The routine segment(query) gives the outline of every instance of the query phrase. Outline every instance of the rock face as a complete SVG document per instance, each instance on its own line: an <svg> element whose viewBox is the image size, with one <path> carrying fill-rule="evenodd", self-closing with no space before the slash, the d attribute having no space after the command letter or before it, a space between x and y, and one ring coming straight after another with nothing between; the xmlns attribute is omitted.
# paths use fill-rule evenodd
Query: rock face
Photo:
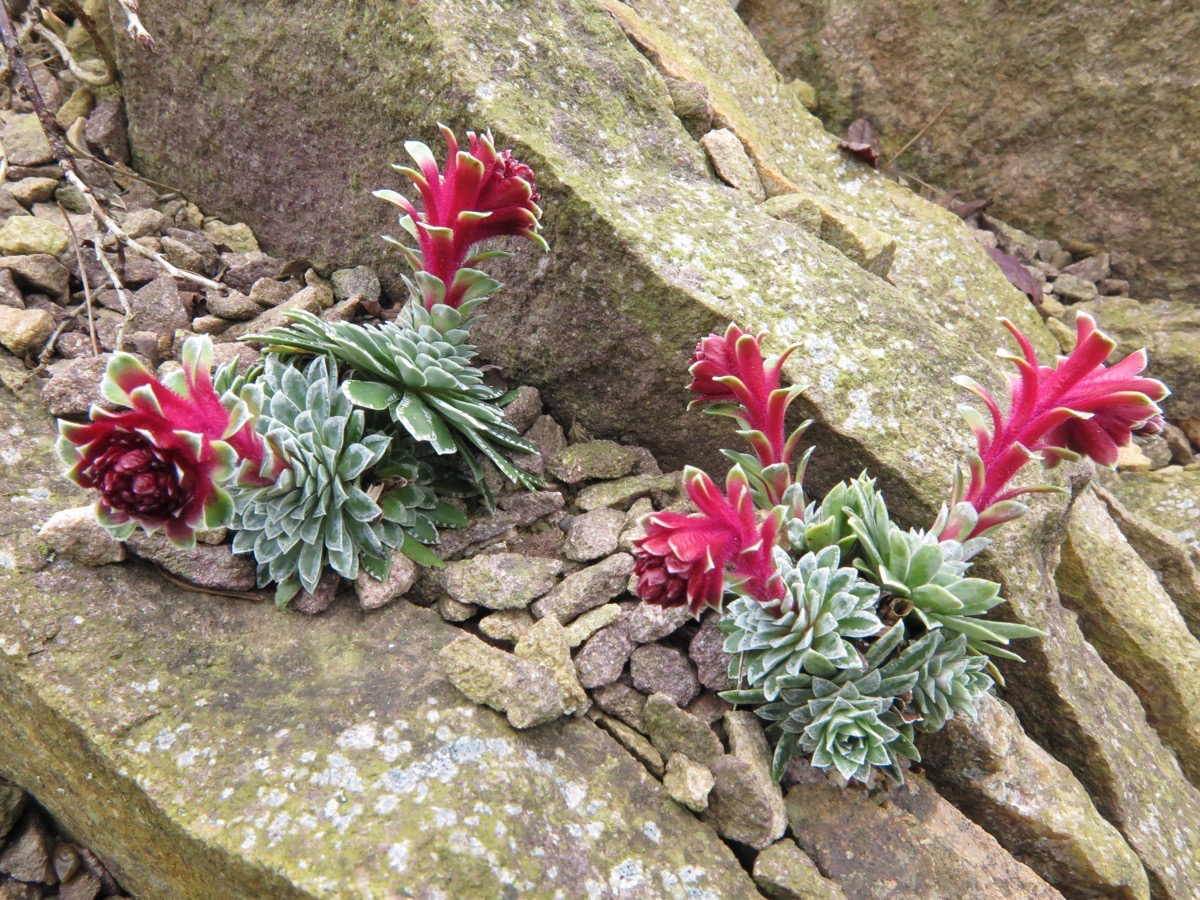
<svg viewBox="0 0 1200 900"><path fill-rule="evenodd" d="M1050 757L1023 733L1010 707L987 694L978 703L979 714L975 723L957 716L940 733L923 737L921 747L929 775L941 794L994 836L1010 853L1069 896L1149 898L1149 885L1140 861L1113 826L1096 811L1084 789L1067 768Z"/></svg>
<svg viewBox="0 0 1200 900"><path fill-rule="evenodd" d="M825 874L835 879L850 898L922 897L957 898L1058 898L1062 896L1025 866L1003 853L992 838L939 796L927 782L912 776L905 788L876 797L836 787L817 774L788 791L787 810L796 841Z"/></svg>
<svg viewBox="0 0 1200 900"><path fill-rule="evenodd" d="M805 108L801 92L781 83L726 1L580 0L481 8L466 1L359 4L352 27L328 4L289 17L241 4L160 0L144 11L160 53L125 55L132 149L139 165L195 194L212 212L252 225L269 253L341 265L371 262L372 235L393 225L364 192L387 184L403 137L438 145L434 122L491 130L536 168L553 254L536 259L528 248L496 270L508 284L473 337L512 380L537 385L548 410L603 437L620 436L647 447L670 468L693 462L720 471L728 424L686 413L685 367L698 338L732 320L767 333L770 350L797 341L785 375L812 384L797 413L814 416L813 492L870 466L905 524L927 526L949 486L951 463L970 447L951 374L998 378L987 357L1008 340L995 317L1012 318L1047 356L1057 345L1029 304L1005 280L959 220L846 157ZM152 590L142 574L101 570L85 591L69 566L17 575L1 603L21 602L22 616L0 615L0 697L16 697L39 716L17 728L26 743L80 725L96 745L73 769L102 772L96 786L68 785L130 799L145 830L109 836L135 890L215 870L239 893L321 890L320 877L382 894L390 886L492 895L503 889L487 852L509 859L511 838L522 848L513 883L544 884L553 866L567 885L672 894L680 867L702 859L706 882L685 889L735 896L749 892L747 877L707 827L662 799L637 765L587 721L556 722L516 735L495 714L467 705L436 673L431 660L454 633L432 613L397 604L374 614L369 628L344 610L282 629L270 610ZM1200 896L1200 798L1147 718L1136 693L1111 670L1055 594L1052 560L1065 530L1066 499L1041 495L977 567L1006 586L1004 615L1047 629L1050 637L1021 646L1030 663L1010 669L1008 697L1031 736L1068 767L1138 855L1158 895ZM719 180L676 110L666 78L698 85L710 100L713 126L736 136L768 196L810 195L821 218L817 235ZM720 770L707 814L740 825L740 811L721 801L739 782L767 792L756 766L724 748L708 722L655 694L642 712L660 767L676 752ZM1050 889L946 803L931 814L984 855L980 895L1053 896ZM616 683L638 642L620 619L592 635L576 660L585 687ZM628 569L580 591L584 569L532 607L567 624L620 594ZM585 512L670 496L679 478L643 473L585 488L576 502ZM918 840L928 819L874 806L899 848ZM445 538L465 547L503 533L518 512L504 508L484 530ZM476 803L488 807L478 836L432 817L437 806L463 820ZM12 530L12 560L41 562L26 533ZM165 840L173 838L153 870L128 851ZM243 291L282 268L266 259L247 267ZM408 864L434 853L457 865L435 870ZM379 269L386 288L397 288L398 256ZM808 818L837 821L823 792ZM505 811L535 799L540 811L523 820ZM752 839L764 847L784 830L774 822ZM328 306L308 289L287 302ZM0 449L30 453L0 429ZM297 862L325 853L320 873ZM966 874L945 890L971 894ZM257 47L250 80L245 47Z"/></svg>
<svg viewBox="0 0 1200 900"><path fill-rule="evenodd" d="M1070 241L1100 243L1113 251L1113 265L1147 292L1197 302L1200 296L1200 251L1183 197L1194 196L1200 177L1200 141L1188 124L1200 117L1200 96L1191 88L1200 69L1200 16L1193 7L1087 0L1051 8L943 2L915 5L893 0L868 5L822 0L743 0L737 9L786 78L802 78L816 87L822 116L839 130L859 114L869 116L881 132L886 159L946 108L901 161L904 166L951 187L994 197L1001 216L1033 232L1051 227Z"/></svg>
<svg viewBox="0 0 1200 900"><path fill-rule="evenodd" d="M49 421L5 389L0 424L4 438L0 484L12 502L0 542L9 565L0 574L0 776L33 790L67 830L84 834L132 895L147 897L307 897L331 893L359 896L496 896L537 892L551 885L609 896L676 897L683 886L718 896L748 896L754 885L726 845L672 801L646 771L589 721L564 721L519 734L503 718L466 700L440 674L436 654L460 633L429 611L402 602L372 613L369 627L347 603L312 621L257 604L184 593L142 567L87 568L60 561L48 567L32 527L60 508L80 505L82 494L58 476ZM22 373L11 359L0 362L5 384L15 383Z"/></svg>

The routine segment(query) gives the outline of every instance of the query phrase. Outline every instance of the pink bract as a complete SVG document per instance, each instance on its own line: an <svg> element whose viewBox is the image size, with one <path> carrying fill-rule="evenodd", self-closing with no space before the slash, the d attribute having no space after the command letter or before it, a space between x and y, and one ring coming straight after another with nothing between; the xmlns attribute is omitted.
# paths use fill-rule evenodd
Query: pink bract
<svg viewBox="0 0 1200 900"><path fill-rule="evenodd" d="M648 603L668 607L686 605L697 615L706 606L720 609L726 584L763 601L782 596L783 587L774 568L773 553L781 518L776 512L760 522L754 508L745 474L736 466L727 477L727 498L704 472L690 468L685 471L685 486L699 513L689 515L667 512L652 514L643 521L647 535L635 543L638 595Z"/></svg>
<svg viewBox="0 0 1200 900"><path fill-rule="evenodd" d="M98 520L118 537L127 537L137 524L149 531L162 529L173 542L186 546L194 542L195 529L222 526L232 513L232 502L221 486L243 461L242 478L251 483L265 484L273 481L273 474L262 471L266 451L262 438L255 432L249 408L234 397L221 398L214 388L210 372L212 348L208 337L189 339L184 349L182 370L169 378L171 385L159 381L131 355L117 352L110 361L102 387L105 398L125 409L114 412L93 405L88 424L59 421L58 453L70 468L66 475L82 487L101 491L97 506Z"/></svg>
<svg viewBox="0 0 1200 900"><path fill-rule="evenodd" d="M1007 356L1018 368L1017 376L1009 376L1011 401L1005 414L991 394L969 378L956 380L981 397L991 416L991 428L975 410L963 409L977 439L978 455L972 462L970 484L962 499L975 508L980 519L967 537L978 535L1013 515L1012 499L1037 488L1008 488L1009 483L1026 463L1035 458L1050 468L1063 459L1085 457L1105 466L1116 462L1118 449L1129 444L1133 435L1161 430L1162 412L1157 404L1170 393L1161 381L1140 376L1148 362L1145 351L1139 350L1110 367L1104 364L1117 343L1097 329L1092 317L1082 313L1076 318L1077 346L1053 367L1042 366L1030 341L1010 321L1003 321L1019 345L1023 356ZM942 534L946 536L962 525L952 520Z"/></svg>
<svg viewBox="0 0 1200 900"><path fill-rule="evenodd" d="M421 293L427 309L440 302L457 309L465 300L487 292L496 286L472 265L492 254L471 255L474 245L494 237L519 236L533 241L544 250L549 248L539 233L541 212L531 167L514 159L510 150L496 151L491 135L468 132L469 149L462 151L450 129L440 126L448 149L444 171L440 169L430 149L422 142L409 142L405 145L420 170L399 166L395 167L412 180L420 192L422 210L394 191L376 191L376 195L400 207L407 214L401 223L417 239L419 251L401 247L419 277Z"/></svg>
<svg viewBox="0 0 1200 900"><path fill-rule="evenodd" d="M698 343L689 371L694 379L688 388L699 395L690 405L705 404L708 412L732 417L743 426L742 435L749 442L758 462L756 475L771 466L789 467L804 426L786 436L785 421L788 407L802 389L780 387L783 363L797 347L789 345L780 356L764 359L761 346L763 335L755 336L742 331L736 324L730 324L724 335L710 334ZM782 492L791 482L784 471L773 479L769 474L762 480L768 503L773 506L782 502Z"/></svg>

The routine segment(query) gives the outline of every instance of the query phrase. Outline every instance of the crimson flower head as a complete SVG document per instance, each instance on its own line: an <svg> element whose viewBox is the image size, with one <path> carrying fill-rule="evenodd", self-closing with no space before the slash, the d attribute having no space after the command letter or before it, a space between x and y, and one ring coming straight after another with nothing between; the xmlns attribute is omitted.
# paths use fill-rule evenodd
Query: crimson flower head
<svg viewBox="0 0 1200 900"><path fill-rule="evenodd" d="M451 130L440 126L449 151L443 172L428 147L414 140L404 145L420 169L400 166L394 167L413 181L420 193L422 210L394 190L374 191L375 195L403 209L401 224L419 244L416 250L399 245L416 274L417 286L427 310L439 303L458 309L465 302L485 297L499 285L474 267L481 260L509 255L496 251L471 255L474 245L494 237L517 236L528 238L544 250L549 249L539 232L541 211L532 168L514 159L510 150L496 151L490 134L479 135L468 131L469 149L461 150Z"/></svg>
<svg viewBox="0 0 1200 900"><path fill-rule="evenodd" d="M181 546L192 546L197 528L214 528L228 523L233 511L232 501L222 487L242 460L244 478L269 484L271 473L263 472L265 446L254 429L251 410L229 389L220 394L210 374L212 343L206 335L187 340L182 356L182 369L159 382L134 356L117 352L109 362L102 386L103 396L124 409L114 412L93 405L88 424L59 421L58 454L70 468L66 476L83 488L100 490L96 518L118 539L127 538L138 524L148 531L163 530L171 541ZM221 387L234 383L234 365L217 372Z"/></svg>
<svg viewBox="0 0 1200 900"><path fill-rule="evenodd" d="M979 453L970 460L971 479L965 491L959 476L940 531L942 538L972 538L1023 513L1025 508L1013 499L1022 494L1047 488L1006 488L1011 480L1031 459L1051 468L1062 460L1086 457L1101 465L1115 464L1119 448L1129 444L1133 434L1158 432L1162 426L1162 411L1158 405L1170 392L1162 382L1141 376L1149 361L1144 350L1139 350L1110 367L1104 363L1118 345L1099 330L1091 316L1080 313L1077 318L1077 346L1053 367L1042 366L1031 343L1010 321L1002 320L1020 346L1022 356L1004 355L1016 365L1018 373L1010 378L1011 401L1006 414L989 392L968 377L955 380L981 398L990 413L990 426L973 407L960 408L975 434Z"/></svg>
<svg viewBox="0 0 1200 900"><path fill-rule="evenodd" d="M724 335L710 334L698 343L689 371L694 379L688 388L699 395L690 405L705 404L705 412L732 417L742 425L739 434L747 439L755 456L725 452L736 462L744 466L756 483L764 503L771 506L782 504L782 495L791 482L789 467L794 450L808 422L785 437L785 416L790 403L803 391L803 387L782 388L780 384L783 363L798 346L788 346L781 355L764 359L761 346L763 335L755 336L742 331L736 324L730 324Z"/></svg>
<svg viewBox="0 0 1200 900"><path fill-rule="evenodd" d="M689 466L684 475L686 490L699 512L691 515L669 512L653 513L643 521L647 536L635 542L637 593L647 603L667 607L686 605L697 615L706 605L720 610L727 586L765 602L783 596L783 586L775 569L772 555L781 520L781 509L758 521L745 473L737 465L728 473L726 497L706 474Z"/></svg>

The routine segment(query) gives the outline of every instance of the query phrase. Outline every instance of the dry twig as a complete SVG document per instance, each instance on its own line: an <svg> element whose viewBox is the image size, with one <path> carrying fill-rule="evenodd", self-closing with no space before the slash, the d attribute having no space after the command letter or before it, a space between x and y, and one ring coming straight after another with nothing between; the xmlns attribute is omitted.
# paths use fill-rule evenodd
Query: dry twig
<svg viewBox="0 0 1200 900"><path fill-rule="evenodd" d="M48 339L39 355L34 369L28 372L16 386L16 390L20 390L36 376L45 370L53 354L57 340L66 329L83 310L86 304L81 304L68 311L67 316L59 323Z"/></svg>
<svg viewBox="0 0 1200 900"><path fill-rule="evenodd" d="M83 8L82 4L74 0L64 0L65 4L79 23L87 32L93 44L114 80L120 75L113 52L108 46L95 21Z"/></svg>
<svg viewBox="0 0 1200 900"><path fill-rule="evenodd" d="M126 32L140 47L152 52L155 48L155 41L151 34L146 30L137 14L139 7L138 0L116 0L126 13L127 25Z"/></svg>
<svg viewBox="0 0 1200 900"><path fill-rule="evenodd" d="M107 233L113 237L122 245L135 253L153 261L169 274L179 279L191 281L210 290L225 291L228 287L196 273L176 267L160 254L140 244L134 240L108 215L90 187L83 181L72 166L72 170L64 170L67 180L83 194L94 217Z"/></svg>
<svg viewBox="0 0 1200 900"><path fill-rule="evenodd" d="M70 235L80 273L80 277L85 295L85 301L90 337L94 355L99 355L99 348L95 326L92 297L88 278L79 241L68 214L59 201L58 206Z"/></svg>

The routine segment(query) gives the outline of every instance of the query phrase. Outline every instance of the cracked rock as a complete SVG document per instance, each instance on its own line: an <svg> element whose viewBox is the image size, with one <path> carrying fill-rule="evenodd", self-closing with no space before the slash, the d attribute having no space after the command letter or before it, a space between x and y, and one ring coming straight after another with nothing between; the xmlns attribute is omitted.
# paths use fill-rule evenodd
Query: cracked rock
<svg viewBox="0 0 1200 900"><path fill-rule="evenodd" d="M534 625L534 620L531 614L525 609L512 609L494 612L482 619L479 623L480 631L487 637L497 640L515 643Z"/></svg>
<svg viewBox="0 0 1200 900"><path fill-rule="evenodd" d="M249 555L233 555L227 545L212 546L201 543L187 549L176 547L162 534L149 535L137 529L126 541L126 548L138 556L160 565L169 572L198 586L231 591L252 591L256 587L255 564Z"/></svg>
<svg viewBox="0 0 1200 900"><path fill-rule="evenodd" d="M445 576L445 589L458 602L473 604L496 610L525 608L535 599L545 594L554 587L563 568L563 561L550 558L537 558L508 553L478 555L470 559L451 563L447 568Z"/></svg>
<svg viewBox="0 0 1200 900"><path fill-rule="evenodd" d="M604 687L595 694L594 699L601 709L610 715L620 719L638 731L645 731L644 711L647 698L628 685L621 682L616 682Z"/></svg>
<svg viewBox="0 0 1200 900"><path fill-rule="evenodd" d="M569 446L554 455L550 460L548 469L551 475L568 484L575 484L587 480L614 479L627 475L636 467L640 456L632 449L608 440L596 440Z"/></svg>
<svg viewBox="0 0 1200 900"><path fill-rule="evenodd" d="M615 622L621 614L622 609L619 604L609 603L588 611L577 618L566 629L569 645L573 648L577 647L599 630Z"/></svg>
<svg viewBox="0 0 1200 900"><path fill-rule="evenodd" d="M846 900L845 895L837 883L823 877L815 863L789 838L777 842L759 853L753 866L753 876L758 889L771 900Z"/></svg>
<svg viewBox="0 0 1200 900"><path fill-rule="evenodd" d="M716 692L732 689L733 685L728 675L730 655L723 650L724 635L720 632L717 626L720 617L716 614L710 614L705 617L699 629L689 645L689 656L696 667L699 680L704 687Z"/></svg>
<svg viewBox="0 0 1200 900"><path fill-rule="evenodd" d="M579 682L574 664L571 658L566 631L555 617L546 617L537 622L520 637L514 651L518 657L542 664L551 671L559 687L563 710L568 714L577 715L587 710L590 705L590 700Z"/></svg>
<svg viewBox="0 0 1200 900"><path fill-rule="evenodd" d="M667 696L656 694L647 699L643 713L646 730L656 748L667 758L676 753L682 753L691 759L704 765L712 765L722 756L723 748L716 734L703 721L677 706Z"/></svg>
<svg viewBox="0 0 1200 900"><path fill-rule="evenodd" d="M634 565L634 558L628 554L618 553L598 563L570 575L560 584L534 604L532 608L534 615L539 618L552 615L558 618L560 622L569 622L583 613L605 603L623 592Z"/></svg>
<svg viewBox="0 0 1200 900"><path fill-rule="evenodd" d="M415 584L420 574L418 565L400 551L393 551L390 571L383 581L377 580L363 570L355 581L355 589L361 607L365 609L376 609L381 608L404 596Z"/></svg>
<svg viewBox="0 0 1200 900"><path fill-rule="evenodd" d="M615 682L622 674L626 662L637 645L628 635L626 628L619 621L594 634L586 643L576 659L581 681L585 688L598 688Z"/></svg>
<svg viewBox="0 0 1200 900"><path fill-rule="evenodd" d="M513 728L525 729L559 718L564 712L559 685L550 669L539 663L524 659L492 647L470 634L464 634L442 648L439 655L444 670L452 683L468 698L505 714Z"/></svg>
<svg viewBox="0 0 1200 900"><path fill-rule="evenodd" d="M678 802L696 812L701 812L708 808L708 796L714 785L714 777L707 768L693 761L681 753L673 753L668 760L663 781L663 785L669 795Z"/></svg>
<svg viewBox="0 0 1200 900"><path fill-rule="evenodd" d="M584 562L591 561L608 556L616 551L620 532L625 523L626 515L621 511L604 508L585 513L574 518L571 522L564 547L564 553L569 560Z"/></svg>
<svg viewBox="0 0 1200 900"><path fill-rule="evenodd" d="M39 537L61 557L72 559L85 565L95 566L124 561L126 554L124 545L110 536L96 520L94 507L89 506L58 511L39 529Z"/></svg>
<svg viewBox="0 0 1200 900"><path fill-rule="evenodd" d="M634 687L646 694L659 694L667 696L678 706L686 706L699 693L700 687L686 655L679 649L658 644L646 644L633 652L630 659L630 669Z"/></svg>
<svg viewBox="0 0 1200 900"><path fill-rule="evenodd" d="M23 828L10 838L0 855L0 871L19 881L53 886L58 880L51 861L52 837L36 813L27 816Z"/></svg>

